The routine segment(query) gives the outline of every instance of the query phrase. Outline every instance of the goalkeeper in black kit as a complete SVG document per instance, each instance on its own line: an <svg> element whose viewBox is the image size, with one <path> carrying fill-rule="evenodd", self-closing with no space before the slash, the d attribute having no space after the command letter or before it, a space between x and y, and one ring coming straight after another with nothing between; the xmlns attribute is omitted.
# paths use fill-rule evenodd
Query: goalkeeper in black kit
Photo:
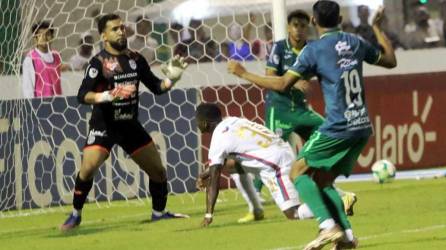
<svg viewBox="0 0 446 250"><path fill-rule="evenodd" d="M183 58L175 57L166 65L162 65L162 71L167 77L163 80L157 78L152 72L143 56L127 49L127 41L124 24L119 16L114 14L108 14L101 17L98 23L98 29L105 48L90 60L77 96L80 103L93 105L92 115L89 124L90 128L83 154L82 164L75 181L73 204L74 209L60 229L66 231L76 228L81 223L81 213L88 194L92 187L95 173L108 157L112 148L116 144L122 147L150 178L149 189L152 199L152 221L174 218L184 218L189 216L171 213L166 210L167 197L168 193L166 171L162 164L160 156L150 136L138 121L138 90L140 81L155 94L159 95L168 92L180 78L187 65Z"/></svg>

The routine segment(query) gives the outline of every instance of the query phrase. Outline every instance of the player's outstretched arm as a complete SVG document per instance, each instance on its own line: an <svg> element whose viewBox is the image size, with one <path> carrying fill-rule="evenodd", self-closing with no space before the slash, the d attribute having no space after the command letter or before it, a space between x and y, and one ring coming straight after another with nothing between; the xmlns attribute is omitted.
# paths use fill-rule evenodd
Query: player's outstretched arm
<svg viewBox="0 0 446 250"><path fill-rule="evenodd" d="M171 89L178 80L180 80L182 75L184 71L188 66L188 63L185 62L185 58L178 55L176 55L166 64L162 64L161 66L161 70L162 72L167 78L163 80L161 87L161 89L165 91Z"/></svg>
<svg viewBox="0 0 446 250"><path fill-rule="evenodd" d="M261 87L272 90L283 92L287 91L294 84L298 81L300 77L296 75L286 73L284 76L263 76L252 73L247 71L238 61L230 60L227 66L228 72L237 76L241 78L249 81Z"/></svg>
<svg viewBox="0 0 446 250"><path fill-rule="evenodd" d="M209 173L210 179L207 188L207 194L206 213L204 218L201 224L204 228L208 226L212 223L213 219L213 214L215 205L219 192L219 179L221 174L222 166L223 165L214 165L209 167Z"/></svg>
<svg viewBox="0 0 446 250"><path fill-rule="evenodd" d="M373 19L372 25L374 33L376 37L378 42L381 46L383 49L383 51L380 58L376 64L387 68L392 68L396 67L397 63L397 62L393 46L385 34L381 29L380 27L384 14L384 8L381 6L377 11Z"/></svg>

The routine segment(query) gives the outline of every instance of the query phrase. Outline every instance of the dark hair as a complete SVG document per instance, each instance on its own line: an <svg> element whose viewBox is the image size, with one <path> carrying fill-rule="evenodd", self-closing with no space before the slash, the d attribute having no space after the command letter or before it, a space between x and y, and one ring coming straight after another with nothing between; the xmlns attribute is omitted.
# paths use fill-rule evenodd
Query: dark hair
<svg viewBox="0 0 446 250"><path fill-rule="evenodd" d="M339 6L336 2L327 0L318 0L313 6L313 14L319 26L326 28L330 28L335 27L339 24L340 11L340 7Z"/></svg>
<svg viewBox="0 0 446 250"><path fill-rule="evenodd" d="M222 115L218 105L211 103L202 103L197 107L196 112L196 116L200 118L201 119L212 122L215 121L219 121L222 119Z"/></svg>
<svg viewBox="0 0 446 250"><path fill-rule="evenodd" d="M106 14L100 17L98 23L98 30L99 34L102 34L104 32L107 22L113 20L121 19L119 15L111 13L112 14Z"/></svg>
<svg viewBox="0 0 446 250"><path fill-rule="evenodd" d="M310 17L308 13L302 10L298 10L300 9L296 10L295 10L290 13L289 14L287 17L287 23L289 24L294 18L299 19L303 19L307 21L308 22L310 22Z"/></svg>
<svg viewBox="0 0 446 250"><path fill-rule="evenodd" d="M369 7L366 5L358 5L357 8L358 13L360 10L360 9L367 8L365 9L369 10Z"/></svg>
<svg viewBox="0 0 446 250"><path fill-rule="evenodd" d="M33 35L37 34L39 30L44 29L48 29L52 36L53 34L54 36L54 28L53 30L52 26L49 21L41 21L32 25L32 29L31 30Z"/></svg>

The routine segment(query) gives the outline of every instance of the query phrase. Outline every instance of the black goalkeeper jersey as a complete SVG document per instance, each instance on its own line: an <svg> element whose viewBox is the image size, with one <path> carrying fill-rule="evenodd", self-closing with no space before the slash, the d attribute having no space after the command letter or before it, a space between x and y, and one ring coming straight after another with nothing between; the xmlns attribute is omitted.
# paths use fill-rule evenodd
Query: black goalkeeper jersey
<svg viewBox="0 0 446 250"><path fill-rule="evenodd" d="M154 75L143 56L138 53L128 50L126 50L123 54L116 56L109 53L104 49L90 60L89 64L85 71L85 75L78 93L77 98L80 103L86 104L84 99L86 94L91 91L96 92L101 92L114 89L117 85L135 85L137 90L130 98L121 100L116 100L112 102L93 105L93 110L90 122L90 126L105 126L126 121L137 120L139 100L138 94L139 84L140 81L156 95L162 94L161 85L161 80Z"/></svg>

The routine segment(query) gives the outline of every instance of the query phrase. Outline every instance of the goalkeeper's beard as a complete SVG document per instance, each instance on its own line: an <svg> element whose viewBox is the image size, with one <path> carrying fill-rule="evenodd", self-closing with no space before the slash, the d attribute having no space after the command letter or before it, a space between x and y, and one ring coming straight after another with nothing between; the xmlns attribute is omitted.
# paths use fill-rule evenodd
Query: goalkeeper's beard
<svg viewBox="0 0 446 250"><path fill-rule="evenodd" d="M116 41L112 42L110 41L109 43L111 47L118 51L122 51L126 49L127 49L127 39L125 38L121 38L123 39L120 39Z"/></svg>

